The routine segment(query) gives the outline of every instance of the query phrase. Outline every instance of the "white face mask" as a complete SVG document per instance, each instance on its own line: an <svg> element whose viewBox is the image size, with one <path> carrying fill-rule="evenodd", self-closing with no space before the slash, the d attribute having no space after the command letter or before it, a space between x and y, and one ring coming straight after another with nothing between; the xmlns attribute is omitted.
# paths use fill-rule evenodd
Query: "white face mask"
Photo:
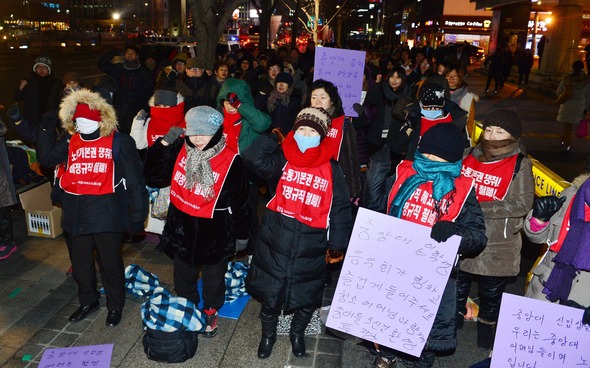
<svg viewBox="0 0 590 368"><path fill-rule="evenodd" d="M99 125L99 122L92 120L84 118L78 117L80 118L76 118L76 122L75 124L77 133L78 132L84 134L89 134L94 132L98 129Z"/></svg>

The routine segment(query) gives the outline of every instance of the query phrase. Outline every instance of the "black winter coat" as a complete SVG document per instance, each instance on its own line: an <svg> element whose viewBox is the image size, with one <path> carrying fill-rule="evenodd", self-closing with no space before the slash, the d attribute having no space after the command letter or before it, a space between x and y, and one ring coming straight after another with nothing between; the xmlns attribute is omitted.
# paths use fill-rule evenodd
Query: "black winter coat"
<svg viewBox="0 0 590 368"><path fill-rule="evenodd" d="M116 80L118 89L114 103L116 108L125 106L135 113L142 109L149 111L149 107L148 102L153 93L154 86L153 82L153 78L150 71L146 67L141 66L137 69L129 70L125 68L123 63L113 64L110 62L117 52L114 50L106 54L101 57L98 62L98 68L107 75L112 77Z"/></svg>
<svg viewBox="0 0 590 368"><path fill-rule="evenodd" d="M141 171L141 161L136 149L134 140L128 135L116 133L119 137L114 140L113 146L117 144L119 148L112 147L115 153L115 184L118 183L113 194L97 195L74 195L63 192L61 225L64 231L73 236L85 235L109 232L123 233L129 230L129 226L133 224L143 224L146 218L148 209L148 198L144 178ZM44 167L52 167L67 161L69 142L71 137L67 132L56 142L56 129L40 129L37 141L37 153L39 161ZM98 130L92 134L82 135L82 139L89 140L98 138L99 134Z"/></svg>
<svg viewBox="0 0 590 368"><path fill-rule="evenodd" d="M248 239L250 224L247 204L248 200L248 185L241 157L237 155L231 166L220 193L216 193L217 198L213 219L194 217L178 209L171 203L169 209L165 227L163 233L163 240L167 248L180 257L186 262L193 265L212 264L217 263L235 252L235 239ZM161 137L148 150L144 170L147 185L156 188L162 188L170 185L176 159L187 139L178 139L172 144L168 146L161 145ZM213 147L219 140L222 133L221 128L206 148Z"/></svg>
<svg viewBox="0 0 590 368"><path fill-rule="evenodd" d="M392 116L392 112L398 101L402 104L409 100L403 97L408 96L409 90L406 86L398 94L389 86L388 79L386 79L378 84L374 84L367 92L364 104L376 107L375 115L370 124L367 139L374 147L381 147L383 144L382 133L384 128L399 127L403 123Z"/></svg>
<svg viewBox="0 0 590 368"><path fill-rule="evenodd" d="M31 76L27 80L27 84L22 91L17 87L14 94L14 100L18 102L24 101L24 108L22 114L25 120L30 124L37 126L40 124L42 115L51 110L58 109L61 97L60 93L62 88L61 83L51 74L45 77L40 76L34 72L31 72Z"/></svg>
<svg viewBox="0 0 590 368"><path fill-rule="evenodd" d="M434 322L425 347L426 350L444 351L453 350L457 344L455 328L456 308L456 277L457 269L455 269L446 285ZM475 257L485 248L487 241L485 233L485 223L482 211L475 195L473 188L455 222L459 227L457 235L462 237L458 252L461 258ZM390 169L390 162L377 162L371 159L367 176L367 186L365 195L363 199L363 207L382 213L386 212L388 194L396 180L394 176L385 179Z"/></svg>
<svg viewBox="0 0 590 368"><path fill-rule="evenodd" d="M327 248L344 252L348 245L352 224L349 196L343 174L337 162L332 161L333 200L329 220L329 241L328 230L309 227L295 219L270 210L266 209L246 282L248 292L265 305L274 308L280 308L288 311L306 307L321 307L327 269L325 261ZM249 169L256 170L259 176L272 184L274 190L287 161L273 136L262 136L244 153L245 161Z"/></svg>
<svg viewBox="0 0 590 368"><path fill-rule="evenodd" d="M301 109L302 103L302 99L300 93L294 89L293 92L289 98L289 102L286 106L280 101L276 99L272 112L269 111L268 104L268 97L271 95L256 94L255 99L255 107L271 117L271 126L269 127L269 131L275 128L280 128L282 133L285 135L292 130L295 119Z"/></svg>

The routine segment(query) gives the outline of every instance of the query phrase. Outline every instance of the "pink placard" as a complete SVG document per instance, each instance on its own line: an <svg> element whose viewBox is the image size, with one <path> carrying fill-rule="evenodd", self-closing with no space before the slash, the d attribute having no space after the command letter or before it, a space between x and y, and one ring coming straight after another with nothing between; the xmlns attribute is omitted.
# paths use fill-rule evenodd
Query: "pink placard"
<svg viewBox="0 0 590 368"><path fill-rule="evenodd" d="M39 364L38 368L54 368L61 367L80 368L84 367L103 368L109 368L110 366L113 348L114 344L103 344L105 345L82 346L78 346L63 348L46 349Z"/></svg>
<svg viewBox="0 0 590 368"><path fill-rule="evenodd" d="M420 355L433 324L443 292L454 264L461 237L453 236L445 243L438 243L430 238L430 228L383 214L360 208L356 220L326 324L328 327L416 356Z"/></svg>
<svg viewBox="0 0 590 368"><path fill-rule="evenodd" d="M491 368L507 368L518 367L533 368L590 367L590 326L582 324L583 310L515 295L504 293L502 297L499 319L493 349Z"/></svg>
<svg viewBox="0 0 590 368"><path fill-rule="evenodd" d="M332 82L337 88L342 101L345 116L352 117L357 117L358 115L353 108L353 103L361 103L362 86L365 61L365 52L353 50L332 48L328 47L318 47L315 49L314 70L314 81L318 79L323 79Z"/></svg>

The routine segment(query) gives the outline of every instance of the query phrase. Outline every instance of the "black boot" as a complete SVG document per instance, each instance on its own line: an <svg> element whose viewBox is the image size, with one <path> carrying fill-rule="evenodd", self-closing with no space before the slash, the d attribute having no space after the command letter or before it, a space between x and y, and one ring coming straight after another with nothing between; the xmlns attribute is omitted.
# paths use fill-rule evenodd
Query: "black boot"
<svg viewBox="0 0 590 368"><path fill-rule="evenodd" d="M290 338L292 349L293 354L297 357L301 357L305 356L306 350L305 342L304 338L305 334L305 330L310 322L312 317L315 310L314 308L302 308L297 310L296 311L293 317L290 330Z"/></svg>
<svg viewBox="0 0 590 368"><path fill-rule="evenodd" d="M261 340L259 344L258 351L257 355L259 359L265 359L269 357L272 353L272 349L277 339L277 333L278 315L267 315L261 312L260 317L262 325L262 336Z"/></svg>
<svg viewBox="0 0 590 368"><path fill-rule="evenodd" d="M477 347L488 350L492 348L493 343L494 339L494 332L495 324L483 323L479 321L477 323L477 330L478 334L477 339Z"/></svg>

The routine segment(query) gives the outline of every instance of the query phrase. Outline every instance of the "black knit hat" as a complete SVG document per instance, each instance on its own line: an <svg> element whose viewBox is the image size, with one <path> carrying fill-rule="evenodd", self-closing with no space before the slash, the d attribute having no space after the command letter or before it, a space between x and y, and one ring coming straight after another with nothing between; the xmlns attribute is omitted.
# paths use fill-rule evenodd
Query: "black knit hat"
<svg viewBox="0 0 590 368"><path fill-rule="evenodd" d="M286 72L280 72L275 79L275 83L277 83L281 82L286 83L290 86L293 84L293 79L290 73Z"/></svg>
<svg viewBox="0 0 590 368"><path fill-rule="evenodd" d="M514 139L518 139L522 134L522 124L519 116L514 110L510 109L500 109L494 111L487 115L483 122L483 130L490 126L494 126L499 127L503 129L507 132L511 134Z"/></svg>
<svg viewBox="0 0 590 368"><path fill-rule="evenodd" d="M293 131L295 131L301 126L308 126L314 129L319 133L322 140L328 132L329 128L331 124L331 118L327 111L321 108L317 108L309 107L310 108L305 108L299 112L295 120L293 127Z"/></svg>
<svg viewBox="0 0 590 368"><path fill-rule="evenodd" d="M418 147L418 151L423 154L433 154L449 162L456 162L462 160L464 149L464 140L460 131L456 126L451 123L440 123L427 130L421 138Z"/></svg>
<svg viewBox="0 0 590 368"><path fill-rule="evenodd" d="M422 106L427 107L431 107L442 108L444 105L445 91L444 87L439 84L435 83L424 83L420 88L418 95L418 100Z"/></svg>

